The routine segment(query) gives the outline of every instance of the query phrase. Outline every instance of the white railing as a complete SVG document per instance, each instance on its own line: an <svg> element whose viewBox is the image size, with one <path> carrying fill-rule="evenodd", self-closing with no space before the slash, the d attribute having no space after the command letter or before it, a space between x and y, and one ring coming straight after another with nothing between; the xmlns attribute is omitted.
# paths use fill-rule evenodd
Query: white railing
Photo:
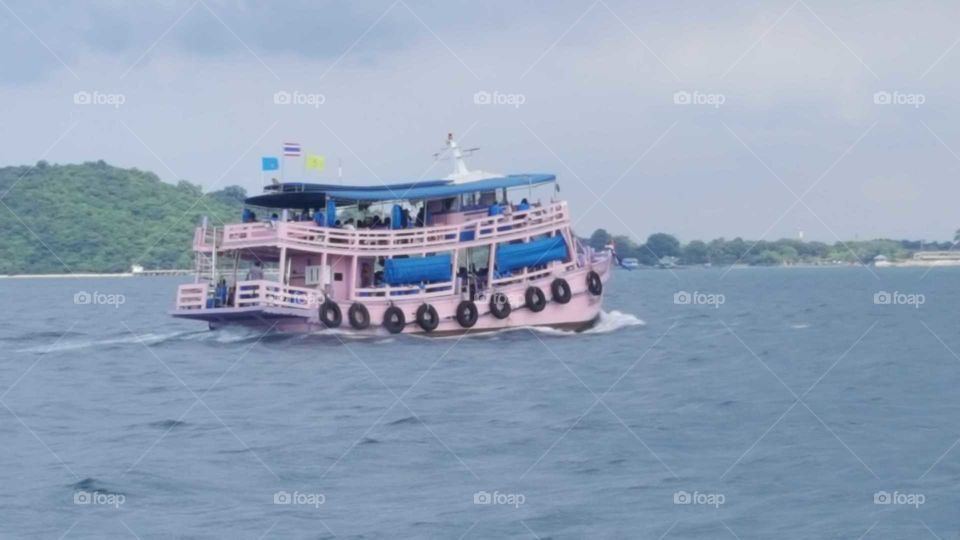
<svg viewBox="0 0 960 540"><path fill-rule="evenodd" d="M353 299L372 298L400 298L412 296L417 296L417 298L425 298L447 296L455 293L455 282L446 281L438 283L421 285L389 286L389 285L377 287L359 288L354 291Z"/></svg>
<svg viewBox="0 0 960 540"><path fill-rule="evenodd" d="M262 280L254 281L242 281L237 283L234 298L234 307L278 307L311 310L315 309L325 300L322 292L317 290L283 285L277 282Z"/></svg>
<svg viewBox="0 0 960 540"><path fill-rule="evenodd" d="M258 222L227 225L218 231L217 247L224 250L275 244L283 242L290 246L326 251L336 250L354 253L375 253L388 254L399 251L443 250L469 246L473 243L488 243L492 240L508 241L551 232L568 223L567 205L564 201L505 214L486 216L459 224L392 230L349 229L321 227L309 222ZM214 243L208 234L201 234L202 228L198 228L194 244L195 250L209 251Z"/></svg>
<svg viewBox="0 0 960 540"><path fill-rule="evenodd" d="M314 310L323 302L324 296L322 292L314 289L281 285L280 283L266 280L239 281L233 291L232 298L227 299L228 305L219 305L215 307L277 307ZM211 284L207 282L180 285L177 291L176 310L195 310L208 308L208 299L214 298L211 294L213 288Z"/></svg>
<svg viewBox="0 0 960 540"><path fill-rule="evenodd" d="M209 295L210 285L206 283L181 284L177 289L176 310L187 310L202 309L206 307L206 302Z"/></svg>

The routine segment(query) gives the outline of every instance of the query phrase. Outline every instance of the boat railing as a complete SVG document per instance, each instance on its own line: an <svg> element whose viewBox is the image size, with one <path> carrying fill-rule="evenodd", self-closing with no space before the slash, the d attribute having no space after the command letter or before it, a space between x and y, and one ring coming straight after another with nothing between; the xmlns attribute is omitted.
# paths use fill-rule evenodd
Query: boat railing
<svg viewBox="0 0 960 540"><path fill-rule="evenodd" d="M311 310L315 309L323 302L325 297L322 292L318 290L284 285L280 283L266 280L239 281L236 286L234 307L278 307Z"/></svg>
<svg viewBox="0 0 960 540"><path fill-rule="evenodd" d="M238 281L234 290L232 305L218 304L211 306L210 301L215 299L212 293L214 289L210 282L183 284L178 287L175 310L190 310L229 307L278 307L311 310L316 309L323 301L325 297L320 290L283 285L277 282L265 280Z"/></svg>
<svg viewBox="0 0 960 540"><path fill-rule="evenodd" d="M382 251L397 248L419 247L430 248L454 243L458 240L459 226L432 227L392 230L354 230L318 227L313 224L290 222L280 224L280 237L293 244L316 247L332 247L361 252L366 251Z"/></svg>
<svg viewBox="0 0 960 540"><path fill-rule="evenodd" d="M484 217L454 225L434 226L392 230L388 229L352 229L320 227L310 222L262 222L231 224L218 230L217 249L235 249L284 242L289 245L318 249L338 249L359 252L389 252L395 250L430 250L453 249L463 242L498 239L510 240L551 232L568 221L566 202L556 202L526 210ZM195 237L194 248L199 251L209 251L213 245L212 238L208 238L209 234L198 232Z"/></svg>
<svg viewBox="0 0 960 540"><path fill-rule="evenodd" d="M399 299L412 296L419 298L425 298L449 296L455 292L455 283L450 281L422 285L386 286L358 288L354 291L353 299L376 298L386 298Z"/></svg>
<svg viewBox="0 0 960 540"><path fill-rule="evenodd" d="M210 284L205 282L199 283L182 284L178 287L176 301L176 310L186 310L203 309L206 305L210 290Z"/></svg>
<svg viewBox="0 0 960 540"><path fill-rule="evenodd" d="M524 269L511 275L498 278L492 280L491 284L494 289L510 285L542 279L558 273L564 273L575 270L577 266L575 263L571 262L564 263L560 262L556 262L547 265L543 268L532 270Z"/></svg>
<svg viewBox="0 0 960 540"><path fill-rule="evenodd" d="M205 225L196 228L194 233L193 246L194 251L212 251L214 245L221 246L224 235L224 227L212 227Z"/></svg>

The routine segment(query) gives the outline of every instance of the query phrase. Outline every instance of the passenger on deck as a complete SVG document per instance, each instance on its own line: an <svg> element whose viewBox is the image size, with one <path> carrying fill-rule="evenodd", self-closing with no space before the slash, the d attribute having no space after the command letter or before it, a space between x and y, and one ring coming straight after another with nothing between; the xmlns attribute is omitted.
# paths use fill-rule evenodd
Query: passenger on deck
<svg viewBox="0 0 960 540"><path fill-rule="evenodd" d="M390 229L391 227L391 219L390 217L386 217L383 222L383 228Z"/></svg>
<svg viewBox="0 0 960 540"><path fill-rule="evenodd" d="M343 227L344 229L349 230L356 230L356 226L354 224L354 220L355 219L351 218L346 221L346 222Z"/></svg>
<svg viewBox="0 0 960 540"><path fill-rule="evenodd" d="M260 261L256 261L252 267L248 271L246 277L246 281L257 280L262 280L264 276Z"/></svg>
<svg viewBox="0 0 960 540"><path fill-rule="evenodd" d="M401 228L406 228L410 227L412 220L409 209L405 207L402 212Z"/></svg>
<svg viewBox="0 0 960 540"><path fill-rule="evenodd" d="M518 211L522 211L529 210L530 206L526 198L523 198L517 208Z"/></svg>

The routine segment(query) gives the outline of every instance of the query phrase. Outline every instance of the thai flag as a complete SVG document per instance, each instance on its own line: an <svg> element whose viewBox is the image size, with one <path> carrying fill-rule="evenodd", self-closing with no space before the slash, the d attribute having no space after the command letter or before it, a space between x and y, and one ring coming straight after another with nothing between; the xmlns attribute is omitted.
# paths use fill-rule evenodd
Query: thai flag
<svg viewBox="0 0 960 540"><path fill-rule="evenodd" d="M301 156L302 152L301 145L298 143L290 143L288 142L283 144L283 155L286 157L297 157Z"/></svg>

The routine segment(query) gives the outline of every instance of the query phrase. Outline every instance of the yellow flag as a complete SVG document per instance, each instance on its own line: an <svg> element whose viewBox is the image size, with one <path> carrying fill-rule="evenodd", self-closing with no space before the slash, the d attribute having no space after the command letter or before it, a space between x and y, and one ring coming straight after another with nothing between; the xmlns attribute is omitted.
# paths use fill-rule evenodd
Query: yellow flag
<svg viewBox="0 0 960 540"><path fill-rule="evenodd" d="M313 169L318 171L322 171L325 167L325 156L319 155L307 155L305 165L307 169Z"/></svg>

